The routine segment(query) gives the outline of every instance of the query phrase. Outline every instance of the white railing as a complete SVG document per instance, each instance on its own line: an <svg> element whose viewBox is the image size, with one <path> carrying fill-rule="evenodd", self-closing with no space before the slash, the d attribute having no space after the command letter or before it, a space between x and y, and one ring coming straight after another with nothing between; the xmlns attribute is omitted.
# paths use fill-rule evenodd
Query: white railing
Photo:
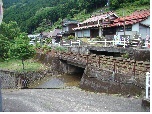
<svg viewBox="0 0 152 114"><path fill-rule="evenodd" d="M65 42L67 41L62 41L62 45L60 41L60 45L65 46L70 46L72 45Z"/></svg>
<svg viewBox="0 0 152 114"><path fill-rule="evenodd" d="M71 46L76 45L80 46L81 45L81 41L79 40L75 40L77 41L70 41L70 43L66 43L66 41L62 41L60 44L60 45L65 46Z"/></svg>
<svg viewBox="0 0 152 114"><path fill-rule="evenodd" d="M150 98L150 93L149 95L150 89L149 90L150 87L150 73L148 71L146 74L146 99Z"/></svg>
<svg viewBox="0 0 152 114"><path fill-rule="evenodd" d="M89 42L88 40L89 44L93 44L100 43L104 43L104 47L105 47L109 46L106 44L111 43L112 43L112 46L114 46L118 44L121 45L123 45L124 49L125 48L127 44L126 45L126 41L117 41L113 40L111 41L107 41L106 39L103 41L93 41L89 40Z"/></svg>
<svg viewBox="0 0 152 114"><path fill-rule="evenodd" d="M71 46L73 46L73 44L78 44L80 47L81 43L80 45L81 41L79 40L75 41L71 41Z"/></svg>

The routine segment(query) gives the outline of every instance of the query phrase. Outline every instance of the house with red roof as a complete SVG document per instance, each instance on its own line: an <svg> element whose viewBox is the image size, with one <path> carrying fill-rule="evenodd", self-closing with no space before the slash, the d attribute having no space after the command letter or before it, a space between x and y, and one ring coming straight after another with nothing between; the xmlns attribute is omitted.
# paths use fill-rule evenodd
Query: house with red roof
<svg viewBox="0 0 152 114"><path fill-rule="evenodd" d="M94 38L98 36L108 36L112 35L113 37L117 35L118 38L120 38L125 35L132 39L134 38L134 35L138 35L141 36L142 39L144 39L148 36L150 36L150 10L139 10L141 11L136 11L130 15L128 16L122 17L118 17L115 13L111 12L108 12L100 15L94 16L78 24L78 27L77 27L73 29L75 32L75 37L81 38L83 37Z"/></svg>
<svg viewBox="0 0 152 114"><path fill-rule="evenodd" d="M136 11L130 15L128 16L122 17L118 17L120 18L115 19L113 23L108 25L109 26L104 26L103 29L105 28L105 30L108 29L115 29L116 31L116 35L120 38L125 35L129 36L130 39L133 39L135 35L139 35L142 39L144 39L148 36L150 36L150 10L139 10L141 11Z"/></svg>
<svg viewBox="0 0 152 114"><path fill-rule="evenodd" d="M105 33L102 28L104 27L102 26L106 26L113 23L116 18L117 20L118 16L113 12L106 12L108 13L104 13L99 15L94 15L92 16L88 19L80 23L78 23L78 27L72 29L75 31L75 37L82 38L84 37L89 38L96 38L94 37L100 36L100 38L103 34L106 35L115 34L116 31L113 29L112 29L108 32L106 31Z"/></svg>

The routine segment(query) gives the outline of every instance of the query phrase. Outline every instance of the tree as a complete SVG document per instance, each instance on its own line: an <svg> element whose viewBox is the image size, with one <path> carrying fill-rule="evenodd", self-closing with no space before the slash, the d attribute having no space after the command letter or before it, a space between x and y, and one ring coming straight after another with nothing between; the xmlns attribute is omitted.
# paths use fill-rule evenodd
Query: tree
<svg viewBox="0 0 152 114"><path fill-rule="evenodd" d="M0 59L5 60L7 58L8 58L9 55L8 54L10 46L10 43L6 37L4 37L1 33L0 35Z"/></svg>
<svg viewBox="0 0 152 114"><path fill-rule="evenodd" d="M0 34L2 34L4 38L5 36L9 41L13 41L15 37L17 37L20 33L21 32L19 27L18 26L17 22L10 21L8 24L4 22L1 24L0 29Z"/></svg>
<svg viewBox="0 0 152 114"><path fill-rule="evenodd" d="M28 59L33 57L35 54L36 53L32 45L29 45L29 39L25 33L20 34L18 37L15 38L15 43L12 44L10 51L10 55L14 58L22 60L23 70L25 69L24 65L24 61Z"/></svg>

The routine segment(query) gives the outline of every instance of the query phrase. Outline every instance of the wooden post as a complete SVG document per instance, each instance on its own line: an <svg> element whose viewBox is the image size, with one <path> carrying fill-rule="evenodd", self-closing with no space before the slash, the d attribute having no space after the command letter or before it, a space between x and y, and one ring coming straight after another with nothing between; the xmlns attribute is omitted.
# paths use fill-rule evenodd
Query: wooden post
<svg viewBox="0 0 152 114"><path fill-rule="evenodd" d="M133 71L135 77L135 63L137 62L134 62L134 64Z"/></svg>
<svg viewBox="0 0 152 114"><path fill-rule="evenodd" d="M126 42L124 37L124 49L125 47L125 42Z"/></svg>
<svg viewBox="0 0 152 114"><path fill-rule="evenodd" d="M106 38L105 40L105 48L106 46Z"/></svg>
<svg viewBox="0 0 152 114"><path fill-rule="evenodd" d="M99 55L99 60L98 65L99 63L99 69L100 67L100 57Z"/></svg>
<svg viewBox="0 0 152 114"><path fill-rule="evenodd" d="M116 69L115 66L116 68L115 63L114 61L114 67L113 72L117 71L114 69Z"/></svg>
<svg viewBox="0 0 152 114"><path fill-rule="evenodd" d="M87 55L87 61L86 65L88 65L89 55Z"/></svg>

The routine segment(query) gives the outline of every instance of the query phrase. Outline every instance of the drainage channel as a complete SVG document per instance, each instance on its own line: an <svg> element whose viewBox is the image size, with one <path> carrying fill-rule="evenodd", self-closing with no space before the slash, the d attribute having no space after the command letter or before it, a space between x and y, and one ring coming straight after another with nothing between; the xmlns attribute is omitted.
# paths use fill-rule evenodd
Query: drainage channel
<svg viewBox="0 0 152 114"><path fill-rule="evenodd" d="M62 89L75 87L79 87L79 84L81 80L82 76L82 75L80 72L79 74L77 73L75 74L67 74L55 76L47 76L43 79L42 80L37 82L33 85L30 85L28 89Z"/></svg>

